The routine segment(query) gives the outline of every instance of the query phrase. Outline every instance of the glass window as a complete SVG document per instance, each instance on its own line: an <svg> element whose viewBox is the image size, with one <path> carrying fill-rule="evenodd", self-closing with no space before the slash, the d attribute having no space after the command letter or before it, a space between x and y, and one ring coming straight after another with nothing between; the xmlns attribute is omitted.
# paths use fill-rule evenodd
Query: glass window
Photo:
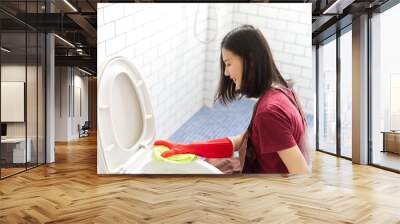
<svg viewBox="0 0 400 224"><path fill-rule="evenodd" d="M37 159L39 165L45 163L45 92L46 94L45 87L46 87L45 82L45 69L46 61L45 63L46 58L45 45L46 43L45 34L39 32L38 37L38 74L37 78L38 86L37 85L38 95L38 112L37 110L38 116L38 134L37 138L38 138L38 155Z"/></svg>
<svg viewBox="0 0 400 224"><path fill-rule="evenodd" d="M37 65L38 61L38 56L37 58L38 51L37 47L38 43L38 37L36 32L28 32L27 35L27 60L27 79L26 83L27 87L27 108L26 106L27 114L27 141L31 152L29 156L31 157L27 164L28 169L29 168L37 165L37 134L38 130L37 123L37 89L37 83L38 69Z"/></svg>
<svg viewBox="0 0 400 224"><path fill-rule="evenodd" d="M2 126L1 155L1 172L2 178L25 170L26 159L30 157L30 151L26 149L26 135L25 102L26 80L26 33L22 32L16 33L12 32L8 33L2 32L1 37L1 88L1 122Z"/></svg>
<svg viewBox="0 0 400 224"><path fill-rule="evenodd" d="M400 21L400 3L384 12L373 16L371 20L372 30L372 56L371 93L372 97L371 102L371 114L372 126L371 124L372 144L372 163L378 165L397 170L400 170L400 107L399 103L400 87L400 64L398 60L398 52L400 52L400 45L398 41L400 38L400 34L395 27L398 27L398 21Z"/></svg>
<svg viewBox="0 0 400 224"><path fill-rule="evenodd" d="M350 158L352 157L352 34L351 29L349 31L340 36L340 103L341 139L341 145L340 149L341 151L341 155Z"/></svg>
<svg viewBox="0 0 400 224"><path fill-rule="evenodd" d="M1 122L2 136L0 148L0 179L36 166L45 162L45 73L45 35L34 28L23 23L1 12L0 13L0 19L5 19L8 23L0 23L0 36L1 56L0 58L1 74L0 78L1 82L1 104L0 108L1 112ZM0 7L9 11L17 13L37 13L44 12L42 6L44 1L25 2L19 1L17 5L15 1L1 1Z"/></svg>
<svg viewBox="0 0 400 224"><path fill-rule="evenodd" d="M332 153L336 153L336 83L336 41L334 36L332 40L326 43L319 46L318 51L318 117L319 115L318 124L318 148L321 150Z"/></svg>

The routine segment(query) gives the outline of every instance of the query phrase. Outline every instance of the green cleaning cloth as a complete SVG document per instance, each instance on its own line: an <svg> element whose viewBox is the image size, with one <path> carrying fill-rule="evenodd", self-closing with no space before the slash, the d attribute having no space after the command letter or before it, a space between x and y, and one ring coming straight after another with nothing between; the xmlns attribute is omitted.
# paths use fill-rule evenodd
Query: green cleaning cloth
<svg viewBox="0 0 400 224"><path fill-rule="evenodd" d="M161 156L162 153L169 150L169 148L165 146L159 145L157 145L153 147L153 156L155 160L161 161L174 163L179 164L183 164L188 163L197 159L198 158L196 155L192 154L178 154L165 158Z"/></svg>

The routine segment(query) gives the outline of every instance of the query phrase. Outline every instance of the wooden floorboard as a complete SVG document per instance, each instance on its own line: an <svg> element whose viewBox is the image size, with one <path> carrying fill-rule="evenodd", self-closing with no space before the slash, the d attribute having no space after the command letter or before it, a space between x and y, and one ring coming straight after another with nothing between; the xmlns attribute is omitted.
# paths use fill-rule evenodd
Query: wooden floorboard
<svg viewBox="0 0 400 224"><path fill-rule="evenodd" d="M313 159L313 173L309 176L256 175L215 177L193 176L178 177L170 176L130 176L126 175L100 176L96 174L96 140L94 136L67 143L56 143L56 163L42 166L0 181L0 223L222 223L375 223L400 223L400 175L373 167L356 165L347 160L316 152Z"/></svg>

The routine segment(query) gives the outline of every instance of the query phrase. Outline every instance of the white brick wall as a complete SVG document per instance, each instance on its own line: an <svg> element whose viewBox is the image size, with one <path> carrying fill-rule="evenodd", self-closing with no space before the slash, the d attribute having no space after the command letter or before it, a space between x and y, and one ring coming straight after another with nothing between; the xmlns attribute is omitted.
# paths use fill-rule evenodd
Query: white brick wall
<svg viewBox="0 0 400 224"><path fill-rule="evenodd" d="M108 58L119 55L125 56L131 60L138 69L148 88L154 111L156 122L157 138L167 138L197 111L203 106L203 90L206 50L206 45L199 43L194 36L193 26L197 4L119 4L98 4L98 67L104 63ZM199 18L198 22L200 29L196 31L201 39L206 38L208 4L203 4L199 13ZM98 81L102 80L99 74Z"/></svg>
<svg viewBox="0 0 400 224"><path fill-rule="evenodd" d="M306 85L312 81L311 66L311 4L298 4L294 7L289 4L268 4L264 3L250 4L213 4L209 3L195 4L151 4L147 3L123 4L103 4L98 4L98 65L103 64L108 57L119 55L128 57L139 70L149 90L156 119L157 138L167 138L172 134L204 104L211 105L218 84L220 72L219 67L220 43L225 34L240 24L251 24L259 28L264 34L269 42L278 65L285 78L292 78L299 83L296 88L306 108L307 113L312 113L313 97L313 90L307 89L314 85Z"/></svg>
<svg viewBox="0 0 400 224"><path fill-rule="evenodd" d="M216 14L209 14L209 16L214 15L213 20L209 20L209 24L212 23L218 23L218 29L217 34L214 39L207 44L206 67L204 77L204 91L203 96L205 105L210 106L212 105L216 90L217 89L220 75L219 59L220 57L220 44L225 34L230 31L233 27L234 19L233 14L234 4L210 4L210 7L215 7L210 9L210 11L213 10L217 12L215 17ZM240 10L249 11L253 13L254 9L257 13L257 7L251 6L250 8L245 6L249 4L240 4ZM242 19L246 19L248 15L244 13Z"/></svg>
<svg viewBox="0 0 400 224"><path fill-rule="evenodd" d="M206 105L211 105L213 97L215 93L219 78L219 58L220 52L219 45L225 34L233 28L243 24L250 24L260 29L268 41L271 48L278 67L285 78L292 78L295 82L295 88L298 93L307 113L314 114L314 83L311 68L312 68L311 49L311 4L302 4L264 3L251 3L247 4L226 4L222 5L216 4L219 15L218 19L222 20L223 25L219 27L216 43L210 43L207 49L207 63L204 95ZM229 19L233 22L229 24Z"/></svg>

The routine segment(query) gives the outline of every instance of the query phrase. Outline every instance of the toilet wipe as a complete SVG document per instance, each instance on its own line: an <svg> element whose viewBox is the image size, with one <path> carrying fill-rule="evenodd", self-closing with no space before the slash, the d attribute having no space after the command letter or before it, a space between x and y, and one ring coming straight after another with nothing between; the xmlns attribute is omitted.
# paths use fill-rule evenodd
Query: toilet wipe
<svg viewBox="0 0 400 224"><path fill-rule="evenodd" d="M198 158L196 155L192 154L177 154L166 158L161 156L162 153L169 150L169 148L165 146L159 145L157 145L153 147L153 156L155 160L173 163L179 164L183 164L188 163L197 159Z"/></svg>

